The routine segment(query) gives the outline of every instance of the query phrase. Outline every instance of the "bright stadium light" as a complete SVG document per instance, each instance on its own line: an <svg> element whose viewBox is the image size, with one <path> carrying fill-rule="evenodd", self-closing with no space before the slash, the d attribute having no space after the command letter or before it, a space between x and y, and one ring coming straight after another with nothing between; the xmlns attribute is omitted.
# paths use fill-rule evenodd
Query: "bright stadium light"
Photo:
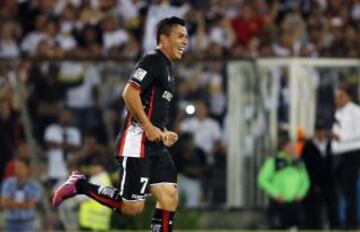
<svg viewBox="0 0 360 232"><path fill-rule="evenodd" d="M191 115L195 113L195 106L191 104L190 104L186 106L185 110L187 114Z"/></svg>

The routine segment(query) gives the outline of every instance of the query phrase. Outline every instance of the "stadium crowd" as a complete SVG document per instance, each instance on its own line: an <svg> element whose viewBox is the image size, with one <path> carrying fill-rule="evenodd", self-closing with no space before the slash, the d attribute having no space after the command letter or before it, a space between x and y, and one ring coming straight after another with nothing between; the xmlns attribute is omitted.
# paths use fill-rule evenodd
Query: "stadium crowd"
<svg viewBox="0 0 360 232"><path fill-rule="evenodd" d="M187 19L190 41L187 56L196 58L287 57L295 56L308 57L358 57L360 50L360 0L342 0L193 0L189 1L173 0L0 0L0 58L4 58L0 63L0 170L7 170L0 174L0 181L14 174L14 157L29 158L31 153L26 136L27 127L23 124L23 102L27 107L34 137L41 148L36 155L46 164L37 168L38 179L50 192L74 169L80 169L90 176L103 174L92 170L92 166L102 166L108 172L114 185L118 184L116 162L114 158L114 139L121 125L124 114L124 106L121 100L121 93L130 74L135 61L141 54L154 48L156 22L165 17L175 15ZM224 203L225 197L226 122L226 73L222 59L208 63L184 63L174 68L177 84L171 115L170 127L182 135L173 150L179 171L180 190L185 196L184 204L188 207L216 206ZM61 227L54 223L53 228L75 229L77 223L69 219L80 201L60 209ZM37 62L21 58L113 58L114 63L99 61L86 62L77 60L56 62L50 59ZM115 60L128 60L121 63Z"/></svg>
<svg viewBox="0 0 360 232"><path fill-rule="evenodd" d="M359 35L360 5L358 0L343 1L339 0L257 0L253 1L237 0L194 0L188 1L176 0L25 0L0 0L0 20L0 57L18 58L25 55L30 56L62 57L67 56L89 57L112 56L132 59L155 46L154 31L156 22L161 18L172 15L183 17L187 20L190 38L189 54L199 57L217 57L276 56L284 57L288 56L355 57L359 56Z"/></svg>

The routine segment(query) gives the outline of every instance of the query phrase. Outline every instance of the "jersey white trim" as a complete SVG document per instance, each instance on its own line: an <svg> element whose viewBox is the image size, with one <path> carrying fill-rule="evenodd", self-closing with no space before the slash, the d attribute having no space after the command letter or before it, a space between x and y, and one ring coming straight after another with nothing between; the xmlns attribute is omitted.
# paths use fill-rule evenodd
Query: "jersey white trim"
<svg viewBox="0 0 360 232"><path fill-rule="evenodd" d="M141 157L141 152L143 140L143 136L144 132L142 128L137 124L134 123L129 126L124 135L125 137L123 145L124 146L121 155L125 157L132 157L137 158Z"/></svg>
<svg viewBox="0 0 360 232"><path fill-rule="evenodd" d="M123 194L125 182L126 176L126 171L127 157L124 157L122 164L123 168L123 173L121 183L120 192L120 196L124 195Z"/></svg>

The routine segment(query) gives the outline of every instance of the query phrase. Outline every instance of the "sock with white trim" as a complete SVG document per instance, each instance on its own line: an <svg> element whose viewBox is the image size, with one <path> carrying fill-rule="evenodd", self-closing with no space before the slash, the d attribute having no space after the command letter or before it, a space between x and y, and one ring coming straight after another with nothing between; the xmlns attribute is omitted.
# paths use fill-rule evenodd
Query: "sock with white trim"
<svg viewBox="0 0 360 232"><path fill-rule="evenodd" d="M76 183L76 188L78 189L79 193L80 194L84 194L89 197L93 199L101 204L106 206L120 213L121 211L122 204L122 200L119 193L119 190L113 187L107 186L100 186L93 184L90 183L85 180L81 180Z"/></svg>
<svg viewBox="0 0 360 232"><path fill-rule="evenodd" d="M152 220L151 226L152 232L172 232L173 230L173 224L174 212L161 209L159 209L157 208L154 213Z"/></svg>

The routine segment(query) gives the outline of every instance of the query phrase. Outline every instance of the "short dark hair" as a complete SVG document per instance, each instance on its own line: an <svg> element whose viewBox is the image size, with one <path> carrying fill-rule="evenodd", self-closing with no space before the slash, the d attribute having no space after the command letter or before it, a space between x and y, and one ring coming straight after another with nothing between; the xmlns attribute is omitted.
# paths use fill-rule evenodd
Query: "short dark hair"
<svg viewBox="0 0 360 232"><path fill-rule="evenodd" d="M157 35L156 33L157 44L159 44L160 40L160 35L164 35L169 36L172 28L173 26L178 25L185 26L185 21L182 19L178 17L172 16L174 17L170 17L162 19L157 25Z"/></svg>
<svg viewBox="0 0 360 232"><path fill-rule="evenodd" d="M337 89L345 93L351 98L352 98L354 91L353 87L350 84L344 83L342 85L341 83L338 87L337 85Z"/></svg>
<svg viewBox="0 0 360 232"><path fill-rule="evenodd" d="M24 166L30 167L31 165L31 160L28 158L27 157L15 156L15 160L24 164L26 165Z"/></svg>
<svg viewBox="0 0 360 232"><path fill-rule="evenodd" d="M284 131L279 131L278 134L278 147L279 149L283 149L285 146L291 142L291 138L288 131L282 130Z"/></svg>

